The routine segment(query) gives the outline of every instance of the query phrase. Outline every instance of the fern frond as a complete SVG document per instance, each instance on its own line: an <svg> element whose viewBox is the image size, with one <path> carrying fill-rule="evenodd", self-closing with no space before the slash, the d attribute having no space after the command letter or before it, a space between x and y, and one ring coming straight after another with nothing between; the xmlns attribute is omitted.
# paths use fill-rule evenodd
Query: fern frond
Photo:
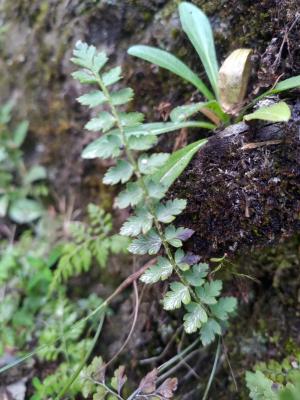
<svg viewBox="0 0 300 400"><path fill-rule="evenodd" d="M57 267L54 273L54 277L51 285L50 292L54 291L57 287L59 283L67 281L73 277L89 271L94 261L102 268L105 268L110 253L116 253L116 249L120 252L126 252L129 242L119 235L110 235L112 228L112 217L110 213L106 213L102 208L94 204L89 204L87 209L88 215L88 224L79 221L73 222L69 225L69 231L72 239L64 245L62 251Z"/></svg>

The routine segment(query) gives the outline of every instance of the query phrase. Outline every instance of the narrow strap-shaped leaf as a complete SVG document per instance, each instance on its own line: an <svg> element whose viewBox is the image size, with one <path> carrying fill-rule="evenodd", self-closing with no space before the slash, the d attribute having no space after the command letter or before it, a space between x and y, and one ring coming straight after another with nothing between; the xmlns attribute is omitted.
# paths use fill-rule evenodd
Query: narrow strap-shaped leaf
<svg viewBox="0 0 300 400"><path fill-rule="evenodd" d="M252 105L254 104L261 99L269 95L281 93L281 92L297 88L300 88L300 75L297 76L293 77L292 77L282 81L278 82L273 88L268 90L257 97L248 105Z"/></svg>
<svg viewBox="0 0 300 400"><path fill-rule="evenodd" d="M218 98L218 88L217 84L218 76L218 66L215 49L213 35L210 23L207 17L199 8L192 4L187 2L182 2L179 6L179 11L181 23L184 30L197 52L201 60L215 94Z"/></svg>
<svg viewBox="0 0 300 400"><path fill-rule="evenodd" d="M207 141L207 139L201 139L173 153L169 158L165 164L158 172L151 176L151 179L156 182L162 183L165 187L169 188L179 176L183 171L189 163L194 155Z"/></svg>
<svg viewBox="0 0 300 400"><path fill-rule="evenodd" d="M244 120L248 121L253 120L261 120L275 122L287 122L291 117L291 111L288 105L284 102L280 102L269 106L260 108L252 113L244 116Z"/></svg>
<svg viewBox="0 0 300 400"><path fill-rule="evenodd" d="M193 103L180 106L179 106L175 108L171 111L170 116L171 121L176 122L181 122L189 118L197 113L201 110L201 108L205 107L210 103L204 102L199 102L197 103Z"/></svg>
<svg viewBox="0 0 300 400"><path fill-rule="evenodd" d="M154 123L142 124L137 127L129 128L125 128L125 133L128 138L132 136L158 135L178 130L184 128L202 128L212 130L217 127L213 124L208 122L198 121L187 121L185 122L160 122ZM115 133L113 130L111 133Z"/></svg>
<svg viewBox="0 0 300 400"><path fill-rule="evenodd" d="M136 45L129 48L128 53L133 56L137 57L159 66L172 72L195 86L207 99L212 100L214 99L214 96L200 78L184 63L176 57L170 53L166 51L154 47L143 45Z"/></svg>
<svg viewBox="0 0 300 400"><path fill-rule="evenodd" d="M270 93L275 94L284 91L296 88L300 88L300 75L298 75L282 81L277 83L274 88L270 90Z"/></svg>

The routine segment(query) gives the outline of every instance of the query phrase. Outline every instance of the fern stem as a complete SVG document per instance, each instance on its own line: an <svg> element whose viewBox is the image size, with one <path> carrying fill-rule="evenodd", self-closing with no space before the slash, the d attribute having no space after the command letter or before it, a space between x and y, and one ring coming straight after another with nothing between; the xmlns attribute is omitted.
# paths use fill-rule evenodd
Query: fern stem
<svg viewBox="0 0 300 400"><path fill-rule="evenodd" d="M129 162L132 166L138 183L144 194L146 206L153 218L154 224L158 233L166 254L175 272L179 279L188 289L192 298L198 303L202 305L202 307L206 308L202 303L197 295L194 291L191 286L181 273L180 269L178 266L172 253L171 247L169 245L164 234L162 226L158 220L153 202L150 196L146 185L141 172L133 154L130 149L129 144L127 138L116 108L113 103L109 92L103 82L99 74L94 74L100 88L106 97L106 98L111 109L112 114L116 120L116 124L120 132L124 147L125 153Z"/></svg>
<svg viewBox="0 0 300 400"><path fill-rule="evenodd" d="M215 356L213 367L210 375L209 380L206 387L205 392L202 398L202 400L207 400L210 388L216 373L217 366L220 355L221 347L221 341L219 337L218 342L218 344Z"/></svg>

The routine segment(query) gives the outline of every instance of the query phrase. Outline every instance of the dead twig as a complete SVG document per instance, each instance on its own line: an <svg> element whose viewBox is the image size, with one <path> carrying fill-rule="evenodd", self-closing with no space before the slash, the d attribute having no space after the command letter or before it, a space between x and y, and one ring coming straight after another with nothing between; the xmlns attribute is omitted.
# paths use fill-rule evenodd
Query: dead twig
<svg viewBox="0 0 300 400"><path fill-rule="evenodd" d="M127 345L131 338L135 328L137 320L139 307L139 298L137 285L136 280L133 280L133 285L135 297L135 305L133 321L131 327L130 331L126 339L121 347L114 355L104 366L105 368L113 362L121 353Z"/></svg>
<svg viewBox="0 0 300 400"><path fill-rule="evenodd" d="M276 145L281 143L284 141L282 140L270 140L268 141L258 142L248 143L242 146L241 149L242 150L249 150L264 146L272 145Z"/></svg>

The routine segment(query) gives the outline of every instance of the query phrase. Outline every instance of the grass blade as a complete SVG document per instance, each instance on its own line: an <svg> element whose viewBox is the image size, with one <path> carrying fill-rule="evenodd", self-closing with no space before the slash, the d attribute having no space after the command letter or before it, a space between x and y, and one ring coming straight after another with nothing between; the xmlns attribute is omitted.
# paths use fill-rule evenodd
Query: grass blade
<svg viewBox="0 0 300 400"><path fill-rule="evenodd" d="M174 182L181 174L189 163L194 155L207 141L207 139L201 139L177 151L172 154L164 165L159 171L150 177L153 181L158 182L167 188L169 188Z"/></svg>
<svg viewBox="0 0 300 400"><path fill-rule="evenodd" d="M215 49L213 35L210 23L206 16L199 8L192 4L183 1L179 6L179 11L181 23L184 31L186 33L197 52L201 60L215 94L218 98L218 87L217 83L218 77L218 66Z"/></svg>
<svg viewBox="0 0 300 400"><path fill-rule="evenodd" d="M298 75L282 81L278 82L273 89L271 89L269 93L275 94L284 91L296 88L300 88L300 75Z"/></svg>
<svg viewBox="0 0 300 400"><path fill-rule="evenodd" d="M133 56L137 57L159 66L172 72L195 86L207 99L212 100L214 99L214 96L200 78L184 63L176 57L166 51L156 48L150 46L142 45L136 45L129 48L128 53Z"/></svg>

